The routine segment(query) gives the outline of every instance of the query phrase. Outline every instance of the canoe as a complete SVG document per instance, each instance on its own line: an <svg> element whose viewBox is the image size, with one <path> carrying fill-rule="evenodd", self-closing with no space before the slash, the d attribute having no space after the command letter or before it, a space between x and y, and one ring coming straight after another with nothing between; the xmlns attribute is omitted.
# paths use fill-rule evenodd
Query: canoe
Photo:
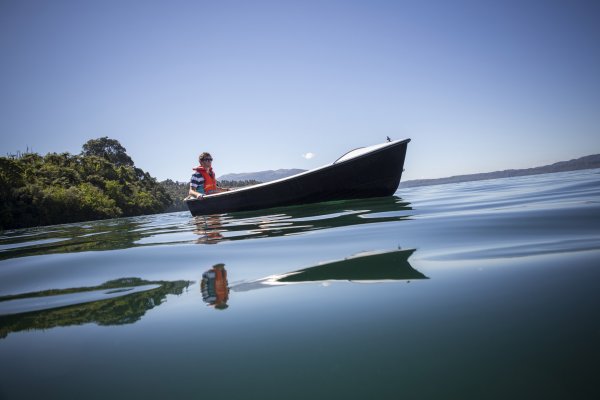
<svg viewBox="0 0 600 400"><path fill-rule="evenodd" d="M240 211L246 211L330 201L392 196L398 188L401 178L409 139L393 141L350 151L330 164L291 176L273 181L245 187L235 190L208 195L201 199L185 199L192 216L219 214Z"/></svg>

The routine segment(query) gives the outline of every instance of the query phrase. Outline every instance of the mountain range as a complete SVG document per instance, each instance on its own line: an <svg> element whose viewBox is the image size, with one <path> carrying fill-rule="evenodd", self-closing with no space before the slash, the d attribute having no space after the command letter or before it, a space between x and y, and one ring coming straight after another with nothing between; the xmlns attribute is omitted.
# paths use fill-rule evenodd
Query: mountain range
<svg viewBox="0 0 600 400"><path fill-rule="evenodd" d="M450 177L434 179L424 179L404 181L400 183L400 188L403 188L451 183L455 183L482 180L532 175L588 169L600 168L600 154L595 154L567 161L563 161L548 165L524 169L512 169L494 172L452 176Z"/></svg>
<svg viewBox="0 0 600 400"><path fill-rule="evenodd" d="M567 161L563 161L548 165L524 169L514 169L492 172L453 176L444 178L432 179L423 179L403 181L399 184L401 188L452 183L501 178L521 176L586 169L600 168L600 154L595 154ZM302 169L279 169L277 170L272 170L244 173L234 173L223 175L218 178L219 181L227 180L234 181L254 180L262 182L267 182L279 179L306 171Z"/></svg>

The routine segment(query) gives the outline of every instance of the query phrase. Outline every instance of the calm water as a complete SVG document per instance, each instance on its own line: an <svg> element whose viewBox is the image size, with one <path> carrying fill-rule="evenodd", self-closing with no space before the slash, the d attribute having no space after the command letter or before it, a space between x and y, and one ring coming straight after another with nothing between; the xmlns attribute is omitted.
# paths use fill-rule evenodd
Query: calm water
<svg viewBox="0 0 600 400"><path fill-rule="evenodd" d="M598 367L600 359L600 169L575 172L406 189L391 198L338 202L194 219L186 212L3 232L0 238L0 398L213 398L466 398L530 398L583 399L600 398Z"/></svg>

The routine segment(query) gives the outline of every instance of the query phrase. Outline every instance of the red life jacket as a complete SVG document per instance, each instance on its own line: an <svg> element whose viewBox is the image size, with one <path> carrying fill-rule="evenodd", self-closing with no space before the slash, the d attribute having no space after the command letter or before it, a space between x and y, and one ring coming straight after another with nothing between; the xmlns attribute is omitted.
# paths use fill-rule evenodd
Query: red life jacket
<svg viewBox="0 0 600 400"><path fill-rule="evenodd" d="M216 304L226 303L228 299L228 295L229 291L228 287L227 274L226 270L223 268L214 268L215 276L215 284Z"/></svg>
<svg viewBox="0 0 600 400"><path fill-rule="evenodd" d="M215 192L217 188L215 175L211 167L208 172L204 167L200 166L193 169L200 173L201 173L204 179L204 188L205 194L210 194Z"/></svg>

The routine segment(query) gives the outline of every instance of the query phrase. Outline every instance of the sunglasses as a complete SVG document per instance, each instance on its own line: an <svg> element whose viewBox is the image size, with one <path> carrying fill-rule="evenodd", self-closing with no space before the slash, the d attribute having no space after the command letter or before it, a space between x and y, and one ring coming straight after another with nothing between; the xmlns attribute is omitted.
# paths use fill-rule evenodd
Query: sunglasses
<svg viewBox="0 0 600 400"><path fill-rule="evenodd" d="M211 158L205 158L200 161L203 161L211 162L214 160Z"/></svg>

